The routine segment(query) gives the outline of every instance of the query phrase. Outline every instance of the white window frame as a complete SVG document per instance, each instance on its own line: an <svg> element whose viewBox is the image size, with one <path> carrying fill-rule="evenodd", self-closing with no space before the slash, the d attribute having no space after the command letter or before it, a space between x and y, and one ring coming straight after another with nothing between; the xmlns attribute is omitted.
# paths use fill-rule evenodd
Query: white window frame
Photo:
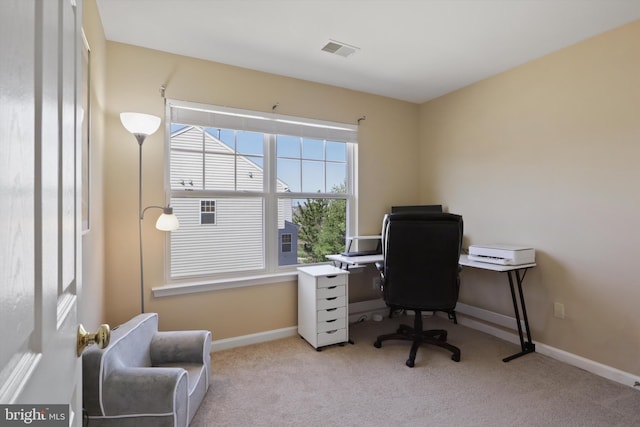
<svg viewBox="0 0 640 427"><path fill-rule="evenodd" d="M184 285L194 285L193 289L189 288L184 292L198 292L198 286L204 290L225 289L230 287L247 286L265 283L272 283L280 277L287 278L296 273L296 267L301 265L279 266L278 261L280 246L277 223L277 203L279 198L303 199L312 198L326 198L345 199L347 208L346 217L346 235L357 234L356 218L357 214L357 126L353 125L287 116L167 99L165 113L165 199L169 201L180 193L170 188L170 145L172 114L172 108L178 108L204 114L211 110L227 114L233 119L245 117L253 118L260 117L254 120L267 120L274 129L285 129L271 134L264 141L264 192L206 191L198 191L180 192L181 197L193 197L216 200L224 196L260 197L264 198L264 210L265 268L260 270L217 274L177 279L171 277L171 258L170 232L166 237L165 260L165 286L153 290L159 296L183 293L178 289ZM275 141L277 134L291 135L291 130L304 125L314 133L313 138L347 142L347 193L321 193L321 197L316 193L300 193L277 192L276 161L276 146ZM335 137L330 133L339 134L346 129L354 134L349 141ZM204 126L242 130L261 131L253 128L231 127L212 123ZM323 137L315 136L324 125L330 134ZM185 121L190 124L203 125L190 121Z"/></svg>
<svg viewBox="0 0 640 427"><path fill-rule="evenodd" d="M201 199L200 200L200 206L201 204L200 213L200 225L203 226L213 226L217 225L217 209L216 211L217 200L212 198L208 198L204 199L205 198ZM202 223L202 217L203 213L209 214L213 216L213 221L212 223L206 222ZM207 211L203 212L202 209L202 203L205 202L211 202L211 206L213 207L213 211Z"/></svg>

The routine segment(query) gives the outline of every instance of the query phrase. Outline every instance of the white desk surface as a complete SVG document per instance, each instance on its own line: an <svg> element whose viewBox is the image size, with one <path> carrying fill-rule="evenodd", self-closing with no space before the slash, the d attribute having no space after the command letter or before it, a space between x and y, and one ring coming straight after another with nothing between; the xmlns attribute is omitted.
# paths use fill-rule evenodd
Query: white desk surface
<svg viewBox="0 0 640 427"><path fill-rule="evenodd" d="M465 266L482 269L503 272L517 270L525 268L535 267L538 264L532 263L517 265L506 265L494 264L469 260L467 255L464 254L460 256L459 263L460 265Z"/></svg>
<svg viewBox="0 0 640 427"><path fill-rule="evenodd" d="M462 266L470 267L494 271L503 272L511 271L526 268L535 267L537 263L532 263L517 265L506 265L494 264L469 260L467 255L464 254L460 256L459 263ZM363 256L357 256L349 257L337 254L332 255L326 255L327 258L333 261L344 263L349 265L366 264L371 264L384 261L384 257L382 254Z"/></svg>
<svg viewBox="0 0 640 427"><path fill-rule="evenodd" d="M371 264L376 262L380 262L384 260L383 254L370 255L362 256L353 256L349 257L338 254L333 255L326 255L326 259L327 258L333 261L344 263L349 265L364 264Z"/></svg>

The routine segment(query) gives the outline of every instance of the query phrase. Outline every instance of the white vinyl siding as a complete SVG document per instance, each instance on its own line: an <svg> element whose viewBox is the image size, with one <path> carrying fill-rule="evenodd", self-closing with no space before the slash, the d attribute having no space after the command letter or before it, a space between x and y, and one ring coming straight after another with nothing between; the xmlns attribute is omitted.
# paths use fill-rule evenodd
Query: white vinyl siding
<svg viewBox="0 0 640 427"><path fill-rule="evenodd" d="M284 229L284 222L287 221L292 222L292 199L285 199L279 198L277 203L278 209L278 229Z"/></svg>
<svg viewBox="0 0 640 427"><path fill-rule="evenodd" d="M263 203L262 198L216 198L216 227L200 226L200 198L171 198L171 204L180 222L180 228L171 234L171 271L173 277L199 276L234 271L249 271L264 269L264 242Z"/></svg>
<svg viewBox="0 0 640 427"><path fill-rule="evenodd" d="M262 159L258 156L247 156L237 155L232 148L220 141L200 127L191 126L184 129L171 137L171 164L170 173L172 190L217 190L262 191L264 178L263 169L255 163ZM279 188L284 189L284 185L279 182Z"/></svg>

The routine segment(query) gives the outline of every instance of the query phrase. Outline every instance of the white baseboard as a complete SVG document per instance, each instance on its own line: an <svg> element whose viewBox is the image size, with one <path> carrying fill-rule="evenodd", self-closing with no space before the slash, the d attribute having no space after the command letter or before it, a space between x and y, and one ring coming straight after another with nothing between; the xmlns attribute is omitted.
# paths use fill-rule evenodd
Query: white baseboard
<svg viewBox="0 0 640 427"><path fill-rule="evenodd" d="M384 316L388 315L389 310L383 299L377 299L373 300L370 300L359 302L349 304L349 323L355 323L370 320L372 320L374 314L378 314Z"/></svg>
<svg viewBox="0 0 640 427"><path fill-rule="evenodd" d="M519 346L520 342L517 333L507 331L501 328L516 330L516 319L511 317L469 305L458 303L456 310L458 323L464 326L481 331ZM545 344L534 341L536 352L568 364L585 370L594 374L636 389L640 391L640 376L635 375L585 358ZM288 337L297 335L297 326L213 341L212 346L212 351L219 351ZM350 323L372 319L373 314L380 314L384 316L388 315L388 308L382 299L378 299L349 304L349 319ZM447 316L446 313L437 312L438 316Z"/></svg>
<svg viewBox="0 0 640 427"><path fill-rule="evenodd" d="M483 322L496 324L513 330L517 330L515 318L464 304L459 303L456 307L457 319L459 324L478 330L515 344L520 345L519 337L516 332L512 333ZM635 375L565 351L533 340L536 347L536 352L568 364L585 370L594 374L636 389L640 391L640 376Z"/></svg>
<svg viewBox="0 0 640 427"><path fill-rule="evenodd" d="M212 341L212 352L220 351L233 348L275 340L297 335L297 326L290 327L224 339ZM352 323L372 319L373 314L387 314L387 308L385 302L380 298L375 300L370 300L349 304L349 322Z"/></svg>
<svg viewBox="0 0 640 427"><path fill-rule="evenodd" d="M250 345L279 339L297 335L297 326L290 327L241 336L218 340L214 340L212 343L212 352Z"/></svg>

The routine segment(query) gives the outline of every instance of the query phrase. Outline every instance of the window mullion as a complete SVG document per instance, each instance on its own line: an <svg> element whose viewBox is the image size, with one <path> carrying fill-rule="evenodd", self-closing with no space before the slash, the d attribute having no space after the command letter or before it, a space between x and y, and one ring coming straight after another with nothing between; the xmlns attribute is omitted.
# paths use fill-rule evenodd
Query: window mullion
<svg viewBox="0 0 640 427"><path fill-rule="evenodd" d="M276 160L276 136L271 134L265 134L264 140L265 166L264 174L265 214L265 251L267 271L272 272L276 271L278 266L278 206Z"/></svg>
<svg viewBox="0 0 640 427"><path fill-rule="evenodd" d="M207 188L206 175L206 137L205 133L206 131L203 127L202 130L202 146L201 144L202 150L202 190L206 190Z"/></svg>

